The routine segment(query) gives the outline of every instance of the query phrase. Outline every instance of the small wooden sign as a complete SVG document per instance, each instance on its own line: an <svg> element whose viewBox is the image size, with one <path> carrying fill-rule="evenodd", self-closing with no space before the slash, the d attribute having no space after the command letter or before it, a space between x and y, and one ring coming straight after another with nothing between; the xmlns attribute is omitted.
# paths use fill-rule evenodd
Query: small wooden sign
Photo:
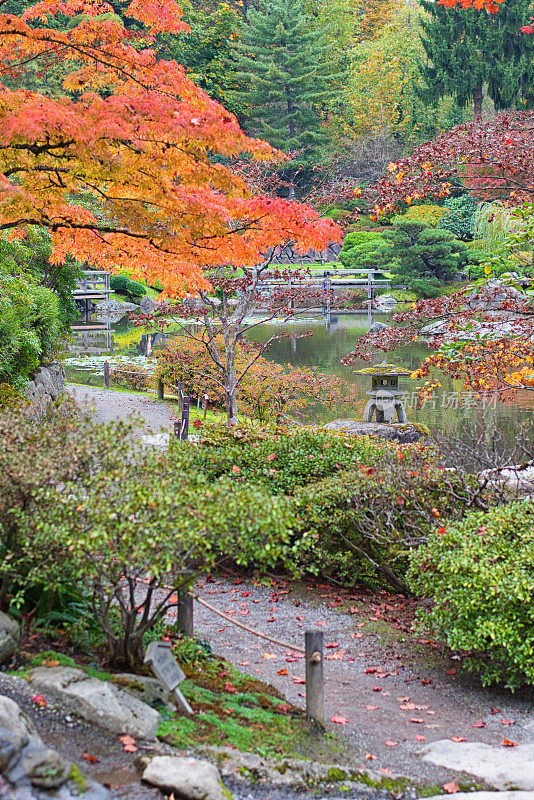
<svg viewBox="0 0 534 800"><path fill-rule="evenodd" d="M145 654L144 663L148 664L151 670L162 684L171 694L175 702L182 711L189 716L193 714L193 710L183 695L177 687L185 678L185 674L172 654L170 642L158 641L150 643Z"/></svg>

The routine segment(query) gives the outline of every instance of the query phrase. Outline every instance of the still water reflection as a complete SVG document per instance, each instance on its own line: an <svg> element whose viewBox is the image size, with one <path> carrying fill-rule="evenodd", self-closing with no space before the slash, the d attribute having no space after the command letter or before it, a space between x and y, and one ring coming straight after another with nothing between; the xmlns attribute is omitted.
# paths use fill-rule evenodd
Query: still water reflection
<svg viewBox="0 0 534 800"><path fill-rule="evenodd" d="M360 418L370 383L368 376L355 375L353 371L369 365L362 361L348 367L341 365L341 358L352 350L356 339L366 333L372 320L365 314L348 314L332 317L328 323L319 315L309 317L294 324L287 323L265 324L254 328L248 335L250 339L263 342L278 332L293 333L300 338L294 339L282 338L273 342L266 357L279 363L300 366L316 367L321 371L335 374L361 386L361 399L357 406L349 409L345 406L328 408L317 406L307 409L308 421L326 421L340 416ZM461 385L445 376L441 388L432 400L418 407L414 381L401 377L401 388L407 392L405 399L409 420L426 424L432 430L461 436L474 428L489 430L497 426L509 437L513 437L518 423L529 423L531 435L534 429L534 392L524 391L510 394L498 400L492 395L480 401L472 394L461 390ZM89 324L74 331L71 349L78 354L152 355L154 351L162 347L173 334L149 334L141 328L135 328L126 317L114 322L93 318ZM416 343L387 354L387 360L414 370L429 352L425 343ZM102 381L96 376L85 373L82 381L100 385ZM374 364L382 361L386 354L377 350ZM388 317L375 314L374 321L385 321ZM303 336L309 331L311 336Z"/></svg>

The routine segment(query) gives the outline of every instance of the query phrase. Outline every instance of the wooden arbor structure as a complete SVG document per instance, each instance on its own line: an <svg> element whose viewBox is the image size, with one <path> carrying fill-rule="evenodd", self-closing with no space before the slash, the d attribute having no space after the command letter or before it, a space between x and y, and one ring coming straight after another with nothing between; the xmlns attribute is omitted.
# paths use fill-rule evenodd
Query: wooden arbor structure
<svg viewBox="0 0 534 800"><path fill-rule="evenodd" d="M366 374L372 376L372 389L366 393L370 396L363 413L363 422L372 422L375 415L377 423L394 424L407 424L407 415L401 397L406 393L399 389L399 376L412 374L408 370L383 362L372 367L356 371L355 374Z"/></svg>

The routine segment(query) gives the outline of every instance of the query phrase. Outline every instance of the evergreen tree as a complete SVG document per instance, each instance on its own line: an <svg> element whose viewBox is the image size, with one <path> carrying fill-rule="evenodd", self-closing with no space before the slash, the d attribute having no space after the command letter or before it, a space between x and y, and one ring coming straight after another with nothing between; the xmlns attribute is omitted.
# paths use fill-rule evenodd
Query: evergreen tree
<svg viewBox="0 0 534 800"><path fill-rule="evenodd" d="M481 118L484 87L498 111L516 106L531 107L534 103L534 37L523 34L519 29L530 16L531 0L507 0L496 14L489 14L483 9L457 7L450 9L431 0L420 0L429 17L422 20L422 42L428 58L427 64L420 67L425 86L418 91L422 99L433 104L447 94L454 96L460 106L464 107L472 102L474 106L474 118Z"/></svg>
<svg viewBox="0 0 534 800"><path fill-rule="evenodd" d="M387 231L382 234L385 244L383 252L383 259L393 270L396 280L406 284L412 290L425 297L438 296L442 282L454 279L456 273L470 263L478 263L478 257L472 254L465 243L460 241L449 231L432 228L424 223L399 221L391 231Z"/></svg>
<svg viewBox="0 0 534 800"><path fill-rule="evenodd" d="M248 24L236 49L236 67L237 79L244 87L235 93L235 102L244 109L243 125L249 134L259 136L284 151L303 150L299 163L311 163L316 159L327 139L323 126L322 105L336 90L334 84L340 77L335 71L335 58L329 46L325 29L314 28L304 10L301 0L265 0L256 8L251 8L248 15Z"/></svg>

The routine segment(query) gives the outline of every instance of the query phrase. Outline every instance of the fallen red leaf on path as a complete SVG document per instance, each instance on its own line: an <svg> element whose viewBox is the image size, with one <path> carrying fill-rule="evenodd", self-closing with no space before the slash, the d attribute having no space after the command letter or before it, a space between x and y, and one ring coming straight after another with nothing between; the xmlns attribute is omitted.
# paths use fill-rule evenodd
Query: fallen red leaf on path
<svg viewBox="0 0 534 800"><path fill-rule="evenodd" d="M410 723L422 724L424 723L424 719L416 718L410 718Z"/></svg>
<svg viewBox="0 0 534 800"><path fill-rule="evenodd" d="M373 674L378 672L380 670L376 667L371 667L366 669L365 670L365 674Z"/></svg>
<svg viewBox="0 0 534 800"><path fill-rule="evenodd" d="M443 787L442 787L444 791L451 794L459 792L459 787L456 781L452 781L452 782L443 785Z"/></svg>
<svg viewBox="0 0 534 800"><path fill-rule="evenodd" d="M352 614L358 613L360 609L359 608L355 606L352 606L349 608L349 612Z"/></svg>
<svg viewBox="0 0 534 800"><path fill-rule="evenodd" d="M415 704L411 702L401 705L400 708L402 710L416 710L417 708L416 704Z"/></svg>
<svg viewBox="0 0 534 800"><path fill-rule="evenodd" d="M275 622L276 620L277 619L273 617L269 617L271 618L267 619L267 622L272 623L270 622Z"/></svg>
<svg viewBox="0 0 534 800"><path fill-rule="evenodd" d="M347 722L347 718L344 717L340 715L334 715L331 717L331 721L338 724L345 725Z"/></svg>
<svg viewBox="0 0 534 800"><path fill-rule="evenodd" d="M235 693L236 691L236 687L230 682L226 682L224 685L224 690L228 693Z"/></svg>
<svg viewBox="0 0 534 800"><path fill-rule="evenodd" d="M226 629L226 627L221 627L223 628L219 628L218 631L219 632L224 632Z"/></svg>
<svg viewBox="0 0 534 800"><path fill-rule="evenodd" d="M277 671L277 675L288 675L288 670L284 668Z"/></svg>
<svg viewBox="0 0 534 800"><path fill-rule="evenodd" d="M457 671L456 668L452 668L446 671L446 675L451 676L455 675Z"/></svg>
<svg viewBox="0 0 534 800"><path fill-rule="evenodd" d="M303 621L305 618L302 616L297 616L296 619L298 621Z"/></svg>
<svg viewBox="0 0 534 800"><path fill-rule="evenodd" d="M501 742L501 746L508 747L514 747L518 746L518 743L507 739L505 739Z"/></svg>
<svg viewBox="0 0 534 800"><path fill-rule="evenodd" d="M465 742L467 741L465 737L459 736L451 736L451 740L456 743Z"/></svg>
<svg viewBox="0 0 534 800"><path fill-rule="evenodd" d="M318 621L314 624L317 626L326 626L326 621Z"/></svg>
<svg viewBox="0 0 534 800"><path fill-rule="evenodd" d="M504 718L500 720L500 724L503 725L508 726L517 724L515 720L510 720L506 718Z"/></svg>
<svg viewBox="0 0 534 800"><path fill-rule="evenodd" d="M382 692L383 690L383 688L378 686L373 686L372 689L375 692Z"/></svg>
<svg viewBox="0 0 534 800"><path fill-rule="evenodd" d="M84 759L91 763L98 763L99 759L95 756L83 751L82 756Z"/></svg>
<svg viewBox="0 0 534 800"><path fill-rule="evenodd" d="M415 738L416 741L421 741L419 742L426 741L426 737L421 735L416 735Z"/></svg>
<svg viewBox="0 0 534 800"><path fill-rule="evenodd" d="M486 727L486 722L485 722L481 719L478 720L474 722L472 726L474 728L482 728Z"/></svg>
<svg viewBox="0 0 534 800"><path fill-rule="evenodd" d="M123 744L123 748L126 752L130 752L132 753L137 752L138 748L135 744L135 739L131 736L127 734L119 737L119 741Z"/></svg>
<svg viewBox="0 0 534 800"><path fill-rule="evenodd" d="M379 708L378 706L369 704L370 705L365 705L365 708L370 711L375 710L376 710Z"/></svg>
<svg viewBox="0 0 534 800"><path fill-rule="evenodd" d="M295 684L304 684L306 683L305 678L298 677L296 677L292 679Z"/></svg>
<svg viewBox="0 0 534 800"><path fill-rule="evenodd" d="M263 658L267 660L274 659L277 657L276 654L264 652L263 651L262 656Z"/></svg>
<svg viewBox="0 0 534 800"><path fill-rule="evenodd" d="M398 741L386 740L385 743L386 746L391 747L395 747L398 745Z"/></svg>
<svg viewBox="0 0 534 800"><path fill-rule="evenodd" d="M392 776L393 774L393 772L388 768L381 768L380 767L379 772L387 776Z"/></svg>
<svg viewBox="0 0 534 800"><path fill-rule="evenodd" d="M339 643L337 642L333 642L335 643L329 643L325 645L325 648L337 648L339 647Z"/></svg>
<svg viewBox="0 0 534 800"><path fill-rule="evenodd" d="M432 683L433 681L433 679L422 679L421 683L424 685L428 685Z"/></svg>
<svg viewBox="0 0 534 800"><path fill-rule="evenodd" d="M494 707L490 708L490 712L493 716L494 715L501 713L501 710L498 708L492 708Z"/></svg>
<svg viewBox="0 0 534 800"><path fill-rule="evenodd" d="M375 755L368 753L365 756L366 759L371 760L375 760L377 757Z"/></svg>

